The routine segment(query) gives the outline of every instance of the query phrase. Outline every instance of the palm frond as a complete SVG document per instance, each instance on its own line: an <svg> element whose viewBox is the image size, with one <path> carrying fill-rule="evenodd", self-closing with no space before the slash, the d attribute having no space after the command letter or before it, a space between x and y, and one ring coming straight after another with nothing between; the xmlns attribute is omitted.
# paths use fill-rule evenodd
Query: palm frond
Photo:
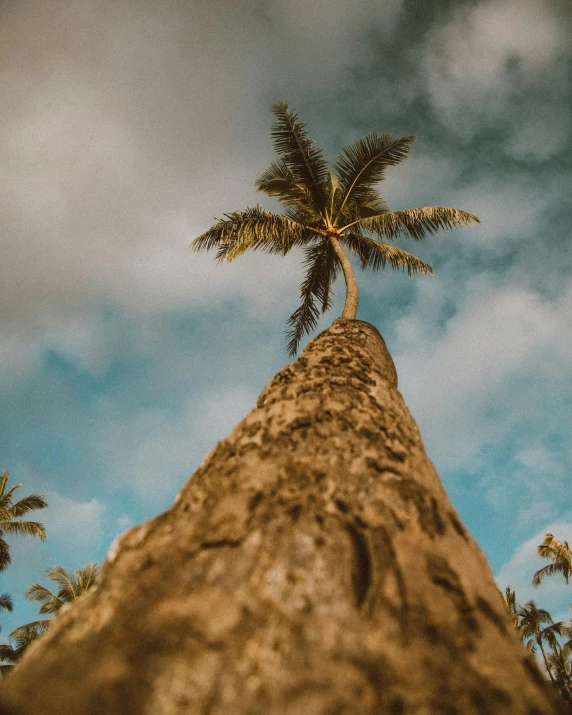
<svg viewBox="0 0 572 715"><path fill-rule="evenodd" d="M348 249L357 255L361 261L362 270L368 269L377 270L384 269L387 263L395 270L407 270L408 275L416 274L433 275L434 271L431 266L413 255L397 247L368 237L357 233L350 233L340 236L340 239Z"/></svg>
<svg viewBox="0 0 572 715"><path fill-rule="evenodd" d="M565 577L567 582L569 577L569 571L564 564L558 563L554 563L540 569L535 573L533 577L532 584L536 587L540 584L545 577L550 576L561 573Z"/></svg>
<svg viewBox="0 0 572 715"><path fill-rule="evenodd" d="M232 213L225 214L226 218L220 219L210 229L192 241L190 248L196 251L218 249L216 256L217 260L230 262L247 251L261 249L269 253L277 253L285 255L296 245L303 245L307 238L307 230L305 226L285 216L264 210L260 206L256 206Z"/></svg>
<svg viewBox="0 0 572 715"><path fill-rule="evenodd" d="M69 572L61 566L57 565L47 570L46 573L47 577L59 586L58 598L66 603L70 602L76 598L78 594L78 587L76 575Z"/></svg>
<svg viewBox="0 0 572 715"><path fill-rule="evenodd" d="M295 356L302 337L312 331L317 325L321 309L316 305L316 300L321 303L322 313L331 307L331 288L338 269L338 263L331 244L328 240L324 240L319 243L306 248L304 264L306 268L306 277L300 288L302 303L289 319L287 324L292 327L287 331L288 343L287 348L289 355Z"/></svg>
<svg viewBox="0 0 572 715"><path fill-rule="evenodd" d="M45 540L46 535L44 526L40 522L20 521L0 521L0 531L1 531L7 534L28 535L36 537Z"/></svg>
<svg viewBox="0 0 572 715"><path fill-rule="evenodd" d="M5 469L0 476L0 498L4 496L4 493L5 487L9 477L9 474Z"/></svg>
<svg viewBox="0 0 572 715"><path fill-rule="evenodd" d="M15 651L19 657L32 641L45 633L51 623L51 619L43 619L37 621L31 622L17 628L9 634L9 638L14 641L16 646Z"/></svg>
<svg viewBox="0 0 572 715"><path fill-rule="evenodd" d="M276 118L271 130L271 134L276 152L288 168L293 178L295 183L302 185L311 197L313 204L318 210L325 206L326 196L326 185L328 174L328 169L322 152L309 137L305 129L306 125L298 121L298 115L289 109L286 103L276 103L269 108Z"/></svg>
<svg viewBox="0 0 572 715"><path fill-rule="evenodd" d="M407 158L411 145L415 142L415 137L404 137L399 139L388 133L380 135L374 132L344 148L334 165L334 169L339 177L343 193L342 207L349 203L360 204L367 193L374 184L384 179L386 167L395 165Z"/></svg>
<svg viewBox="0 0 572 715"><path fill-rule="evenodd" d="M2 593L0 596L0 609L8 610L10 613L13 609L13 603L12 599L10 595L6 593Z"/></svg>
<svg viewBox="0 0 572 715"><path fill-rule="evenodd" d="M1 529L0 531L0 572L5 570L11 562L11 559L9 551L9 547L7 543L1 536Z"/></svg>
<svg viewBox="0 0 572 715"><path fill-rule="evenodd" d="M392 240L396 239L401 234L406 234L417 240L423 240L427 234L433 234L440 230L450 230L480 222L478 218L467 212L453 208L445 207L422 207L394 212L385 213L363 218L357 222L363 229L374 232L379 236Z"/></svg>
<svg viewBox="0 0 572 715"><path fill-rule="evenodd" d="M262 172L256 181L257 190L263 192L272 197L276 197L282 203L286 206L297 206L299 205L312 206L312 197L309 191L305 185L295 180L290 170L284 160L280 159L268 165L266 170Z"/></svg>
<svg viewBox="0 0 572 715"><path fill-rule="evenodd" d="M91 562L75 572L78 595L82 595L88 592L95 583L97 579L99 571L99 566L95 563Z"/></svg>
<svg viewBox="0 0 572 715"><path fill-rule="evenodd" d="M22 486L22 483L14 485L8 492L2 494L0 498L0 515L8 508L10 507L12 500L13 495L16 490Z"/></svg>
<svg viewBox="0 0 572 715"><path fill-rule="evenodd" d="M7 519L12 519L20 517L31 511L42 509L48 506L46 499L43 495L31 494L4 510L0 512L0 521Z"/></svg>
<svg viewBox="0 0 572 715"><path fill-rule="evenodd" d="M5 644L0 644L0 661L16 661L18 656L17 652L15 650L11 645Z"/></svg>
<svg viewBox="0 0 572 715"><path fill-rule="evenodd" d="M64 605L65 601L48 589L39 584L34 584L28 588L25 594L25 598L29 600L40 602L42 605L40 609L40 613L43 614L55 613Z"/></svg>

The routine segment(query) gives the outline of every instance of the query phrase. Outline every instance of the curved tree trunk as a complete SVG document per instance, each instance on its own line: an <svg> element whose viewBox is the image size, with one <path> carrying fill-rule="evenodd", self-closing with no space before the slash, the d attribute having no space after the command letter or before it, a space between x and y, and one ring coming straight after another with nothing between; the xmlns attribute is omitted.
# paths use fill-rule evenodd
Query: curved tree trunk
<svg viewBox="0 0 572 715"><path fill-rule="evenodd" d="M194 713L221 715L416 714L481 715L558 713L559 709L532 660L518 640L482 552L460 522L425 451L416 426L398 392L395 369L379 333L367 323L340 319L308 344L298 361L282 369L263 391L254 410L209 455L166 513L126 533L110 552L95 589L60 612L46 636L32 646L6 683L0 708L1 715L33 715L58 712L73 715L167 715Z"/></svg>
<svg viewBox="0 0 572 715"><path fill-rule="evenodd" d="M346 295L342 317L348 319L355 319L357 314L358 302L358 287L354 272L350 261L344 252L337 237L329 233L329 238L332 244L335 253L342 267L346 288Z"/></svg>

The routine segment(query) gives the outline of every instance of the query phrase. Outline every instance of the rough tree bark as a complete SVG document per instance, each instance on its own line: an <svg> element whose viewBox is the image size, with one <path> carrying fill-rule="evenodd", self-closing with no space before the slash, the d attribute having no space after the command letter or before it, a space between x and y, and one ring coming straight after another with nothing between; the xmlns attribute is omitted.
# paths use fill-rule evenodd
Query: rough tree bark
<svg viewBox="0 0 572 715"><path fill-rule="evenodd" d="M254 410L210 453L168 511L125 534L109 554L96 589L61 612L47 635L35 644L4 685L2 715L57 713L68 715L172 715L183 713L232 715L421 714L481 715L557 713L561 710L514 633L484 555L460 522L425 451L417 428L396 388L398 376L381 336L366 322L340 319L308 344L298 361L284 368L263 391Z"/></svg>

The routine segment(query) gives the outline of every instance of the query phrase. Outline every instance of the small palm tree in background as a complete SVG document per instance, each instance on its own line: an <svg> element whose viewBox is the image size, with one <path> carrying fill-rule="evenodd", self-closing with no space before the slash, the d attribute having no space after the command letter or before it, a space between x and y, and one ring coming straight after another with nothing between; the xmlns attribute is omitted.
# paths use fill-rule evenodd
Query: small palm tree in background
<svg viewBox="0 0 572 715"><path fill-rule="evenodd" d="M46 535L43 525L38 522L21 520L21 518L32 511L45 508L48 504L43 496L36 494L32 494L12 504L14 491L22 485L18 483L6 492L6 486L9 476L8 472L4 471L0 478L0 571L4 571L11 562L8 543L4 540L4 535L12 534L25 535L30 535L44 540Z"/></svg>
<svg viewBox="0 0 572 715"><path fill-rule="evenodd" d="M519 606L516 601L516 595L514 590L507 586L504 593L500 592L504 605L510 617L513 624L521 637L523 638L520 628Z"/></svg>
<svg viewBox="0 0 572 715"><path fill-rule="evenodd" d="M250 249L285 255L293 248L302 247L305 252L306 277L301 286L301 305L289 319L288 353L295 356L302 336L316 327L320 315L331 307L332 286L340 269L344 273L346 296L342 317L356 318L358 302L358 287L348 253L358 257L362 268L377 270L386 266L422 274L433 273L432 267L420 259L383 240L395 242L401 233L419 241L441 229L450 229L479 222L475 216L457 209L445 207L424 207L391 212L375 185L384 179L386 168L399 164L407 157L415 138L372 133L343 149L330 172L320 149L316 148L296 114L282 102L270 107L276 119L271 133L278 158L261 174L256 183L258 190L278 199L285 207L284 214L276 214L257 206L227 214L191 243L193 250L215 249L217 260L230 262Z"/></svg>
<svg viewBox="0 0 572 715"><path fill-rule="evenodd" d="M547 658L548 663L553 674L555 684L563 698L569 702L572 702L572 662L571 658L572 652L572 643L568 642L563 646L554 648Z"/></svg>
<svg viewBox="0 0 572 715"><path fill-rule="evenodd" d="M561 542L552 533L547 533L543 541L538 547L538 554L543 558L549 559L552 563L540 569L534 574L532 582L534 586L538 586L546 576L550 576L559 573L563 575L567 584L572 573L572 553L567 541Z"/></svg>
<svg viewBox="0 0 572 715"><path fill-rule="evenodd" d="M59 588L56 593L39 584L34 584L27 589L25 596L28 600L38 601L42 604L39 610L40 615L52 615L57 613L62 607L87 593L92 587L96 581L98 573L98 565L91 563L73 572L68 572L61 566L56 566L46 571L46 576L56 584ZM37 638L45 633L53 619L47 618L31 622L17 628L9 634L9 638L15 642L14 654L15 660L19 659L29 645Z"/></svg>
<svg viewBox="0 0 572 715"><path fill-rule="evenodd" d="M552 618L549 612L536 606L535 602L531 600L523 607L519 607L518 611L520 630L527 647L533 652L539 647L542 654L546 669L553 684L556 685L544 647L545 641L551 648L555 653L559 647L557 636L562 635L563 630L563 626L562 622L554 623Z"/></svg>

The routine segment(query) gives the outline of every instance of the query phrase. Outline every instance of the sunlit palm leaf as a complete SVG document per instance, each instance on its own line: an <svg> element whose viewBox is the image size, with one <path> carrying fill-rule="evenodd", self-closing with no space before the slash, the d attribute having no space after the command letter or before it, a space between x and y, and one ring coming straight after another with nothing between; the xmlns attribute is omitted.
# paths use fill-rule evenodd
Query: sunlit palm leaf
<svg viewBox="0 0 572 715"><path fill-rule="evenodd" d="M417 240L423 240L427 234L433 234L440 230L450 230L475 223L480 223L479 219L471 214L461 210L447 207L423 207L393 212L385 213L365 218L359 221L361 228L375 233L381 237L394 240L401 234L406 234Z"/></svg>
<svg viewBox="0 0 572 715"><path fill-rule="evenodd" d="M276 118L271 130L271 134L276 152L287 166L295 182L303 186L311 196L313 205L317 208L324 207L326 200L326 184L328 176L328 169L322 152L309 137L305 130L306 125L298 121L298 115L289 109L286 103L277 103L272 106L270 110Z"/></svg>
<svg viewBox="0 0 572 715"><path fill-rule="evenodd" d="M65 601L48 589L39 584L34 584L26 590L25 597L29 600L36 601L42 603L40 610L40 614L47 614L56 613L65 603Z"/></svg>
<svg viewBox="0 0 572 715"><path fill-rule="evenodd" d="M9 477L9 473L8 472L4 470L0 476L0 497L1 499L4 495L5 487Z"/></svg>
<svg viewBox="0 0 572 715"><path fill-rule="evenodd" d="M45 508L47 506L47 502L42 495L33 494L26 497L4 510L0 511L0 521L7 519L12 519L20 517L31 511Z"/></svg>
<svg viewBox="0 0 572 715"><path fill-rule="evenodd" d="M316 303L316 299L321 305L323 313L331 306L331 287L338 269L337 259L330 241L325 240L305 249L306 256L304 262L306 269L306 277L300 288L302 303L289 319L288 323L291 327L287 332L288 342L287 349L289 354L293 356L297 353L299 343L303 336L315 328L319 320L320 310Z"/></svg>
<svg viewBox="0 0 572 715"><path fill-rule="evenodd" d="M381 270L388 264L395 270L407 270L408 275L417 274L427 275L435 273L430 265L398 247L355 233L343 234L340 239L346 247L360 257L362 269Z"/></svg>
<svg viewBox="0 0 572 715"><path fill-rule="evenodd" d="M16 484L7 492L3 494L0 498L0 517L5 510L9 508L12 502L12 498L15 491L23 485L20 484Z"/></svg>
<svg viewBox="0 0 572 715"><path fill-rule="evenodd" d="M247 251L261 249L270 253L278 253L285 255L296 245L302 245L306 242L307 231L306 227L285 216L267 211L258 206L241 211L225 214L226 218L220 220L207 231L195 239L191 245L191 249L198 251L217 248L217 260L230 262Z"/></svg>
<svg viewBox="0 0 572 715"><path fill-rule="evenodd" d="M559 573L563 575L567 583L569 583L569 579L572 574L572 553L567 541L561 542L552 533L547 533L543 541L538 547L538 555L544 558L550 559L553 563L548 566L542 568L535 573L532 582L534 586L538 586L545 577Z"/></svg>
<svg viewBox="0 0 572 715"><path fill-rule="evenodd" d="M339 177L343 193L342 205L349 203L360 204L367 195L373 184L383 180L386 168L399 163L408 157L411 145L415 141L415 137L404 137L399 139L388 133L380 135L374 132L344 148L334 165L334 169Z"/></svg>
<svg viewBox="0 0 572 715"><path fill-rule="evenodd" d="M28 535L36 537L44 540L46 536L44 527L41 523L25 521L0 521L0 530L7 534Z"/></svg>

